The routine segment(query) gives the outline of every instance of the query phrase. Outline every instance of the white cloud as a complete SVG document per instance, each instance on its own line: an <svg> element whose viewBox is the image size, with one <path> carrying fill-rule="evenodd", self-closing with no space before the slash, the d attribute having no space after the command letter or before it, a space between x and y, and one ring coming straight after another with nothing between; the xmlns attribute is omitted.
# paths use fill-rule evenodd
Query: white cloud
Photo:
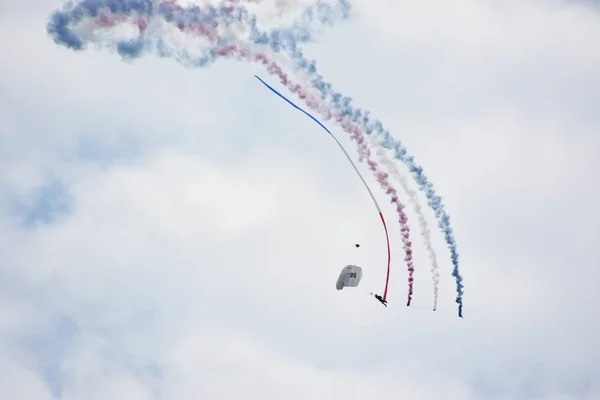
<svg viewBox="0 0 600 400"><path fill-rule="evenodd" d="M0 207L0 397L22 398L175 399L198 398L354 398L406 396L417 399L558 398L580 399L597 395L600 383L596 287L598 280L598 191L595 186L599 88L597 44L589 40L600 27L598 14L543 2L462 2L358 2L359 19L328 31L321 44L309 46L326 78L361 105L366 105L411 151L443 197L454 225L465 283L465 320L457 319L448 251L438 230L433 231L441 269L440 312L431 313L431 278L413 214L408 208L416 259L415 308L404 308L407 284L396 214L371 177L369 181L384 207L394 245L390 306L386 310L366 294L382 290L385 267L384 237L372 204L341 153L316 126L254 82L255 66L223 62L204 70L186 70L172 61L147 57L129 65L102 51L71 52L57 46L44 34L45 18L58 3L40 2L29 17L26 3L3 14L0 34L14 39L0 44L5 61L0 67ZM54 177L66 183L74 204L66 220L25 230L11 208L15 201L28 200L37 187ZM361 290L336 292L334 286L339 270L349 262L365 266ZM349 150L355 147L340 133ZM433 212L426 210L434 229Z"/></svg>
<svg viewBox="0 0 600 400"><path fill-rule="evenodd" d="M0 394L4 397L15 397L31 399L50 400L52 397L39 377L29 369L10 363L4 363L0 367L0 371L2 374L2 378L0 381Z"/></svg>

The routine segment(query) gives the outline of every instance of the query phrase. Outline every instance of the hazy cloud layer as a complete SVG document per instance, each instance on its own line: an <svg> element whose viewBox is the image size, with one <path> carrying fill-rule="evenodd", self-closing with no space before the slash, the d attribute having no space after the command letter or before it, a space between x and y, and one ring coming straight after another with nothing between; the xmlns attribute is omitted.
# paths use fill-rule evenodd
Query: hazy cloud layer
<svg viewBox="0 0 600 400"><path fill-rule="evenodd" d="M444 200L455 230L465 284L465 319L456 317L455 288L448 252L438 229L432 231L441 271L439 312L430 312L433 286L415 215L408 209L415 252L415 307L405 308L407 285L398 225L387 197L373 184L392 229L394 268L387 310L367 295L383 289L385 269L384 236L370 200L336 145L318 127L263 88L252 76L255 72L275 84L258 66L221 60L208 69L188 70L170 60L147 57L129 64L106 51L73 52L56 46L44 31L48 15L62 4L57 1L32 1L1 5L0 127L0 397L15 399L312 399L365 398L458 399L595 399L600 397L600 322L597 318L600 228L598 174L600 79L600 15L587 5L555 1L358 1L352 21L324 31L324 37L306 48L330 83L379 118L418 160ZM361 290L334 290L338 271L349 262L365 266ZM353 153L354 146L341 130L328 123ZM432 228L437 226L432 211L426 210Z"/></svg>

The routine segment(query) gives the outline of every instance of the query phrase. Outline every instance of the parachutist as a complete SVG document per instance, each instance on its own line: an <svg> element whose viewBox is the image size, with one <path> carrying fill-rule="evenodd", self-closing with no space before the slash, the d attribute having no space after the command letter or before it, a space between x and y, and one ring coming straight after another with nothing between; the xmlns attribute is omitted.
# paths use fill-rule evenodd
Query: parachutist
<svg viewBox="0 0 600 400"><path fill-rule="evenodd" d="M387 307L387 301L383 299L380 295L376 294L374 294L374 297L379 301L386 307Z"/></svg>

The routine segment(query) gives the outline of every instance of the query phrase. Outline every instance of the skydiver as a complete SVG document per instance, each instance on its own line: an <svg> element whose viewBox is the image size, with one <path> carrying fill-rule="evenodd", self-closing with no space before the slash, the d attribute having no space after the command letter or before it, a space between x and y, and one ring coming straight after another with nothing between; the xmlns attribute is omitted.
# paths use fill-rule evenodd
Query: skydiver
<svg viewBox="0 0 600 400"><path fill-rule="evenodd" d="M383 299L380 295L376 294L374 294L374 297L379 301L386 307L387 307L387 301Z"/></svg>

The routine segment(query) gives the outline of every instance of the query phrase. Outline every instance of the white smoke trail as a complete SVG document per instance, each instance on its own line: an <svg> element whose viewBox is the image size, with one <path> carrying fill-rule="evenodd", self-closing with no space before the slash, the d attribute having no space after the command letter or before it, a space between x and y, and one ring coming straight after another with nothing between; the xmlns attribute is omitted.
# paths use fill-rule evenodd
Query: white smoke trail
<svg viewBox="0 0 600 400"><path fill-rule="evenodd" d="M433 293L434 297L433 310L435 311L437 308L439 285L439 277L437 257L432 245L431 236L431 230L430 230L417 194L414 190L410 188L407 178L400 172L395 162L386 155L385 149L380 146L378 138L374 135L368 135L371 142L371 146L375 149L381 163L387 167L391 174L399 183L408 196L409 201L413 206L413 208L418 218L422 237L431 263L431 269L433 284Z"/></svg>

